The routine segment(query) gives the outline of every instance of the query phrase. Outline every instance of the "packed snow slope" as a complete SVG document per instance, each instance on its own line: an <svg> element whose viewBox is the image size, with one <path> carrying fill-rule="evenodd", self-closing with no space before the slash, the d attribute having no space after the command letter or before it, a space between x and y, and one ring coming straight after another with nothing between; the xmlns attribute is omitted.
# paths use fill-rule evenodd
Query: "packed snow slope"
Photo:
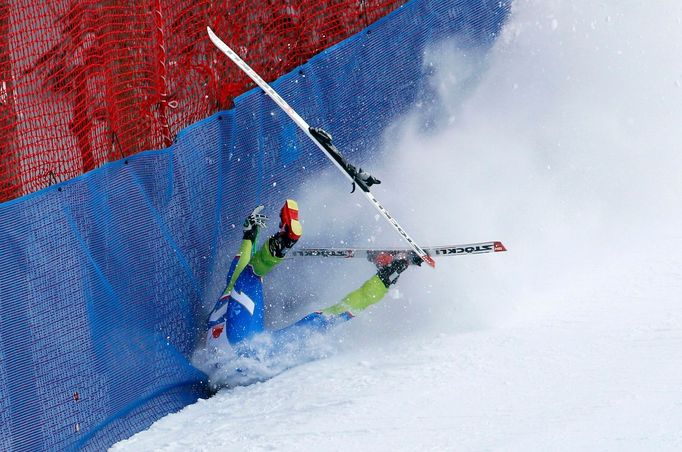
<svg viewBox="0 0 682 452"><path fill-rule="evenodd" d="M338 330L319 351L325 358L300 365L260 383L228 389L157 422L150 429L114 446L113 450L381 450L682 450L682 181L682 126L682 7L676 0L655 2L519 0L483 69L448 41L433 47L426 57L442 101L436 122L416 104L412 112L386 131L386 161L371 168L384 182L373 190L410 234L423 244L503 240L509 253L439 259L437 269L411 268L386 300ZM358 195L343 195L350 187L331 173L325 180L308 182L299 195L306 234L305 245L396 244L397 237ZM273 326L290 321L305 311L333 303L373 272L366 262L294 262L287 266L299 277L272 277L267 288L274 313L283 302L290 312L270 318Z"/></svg>

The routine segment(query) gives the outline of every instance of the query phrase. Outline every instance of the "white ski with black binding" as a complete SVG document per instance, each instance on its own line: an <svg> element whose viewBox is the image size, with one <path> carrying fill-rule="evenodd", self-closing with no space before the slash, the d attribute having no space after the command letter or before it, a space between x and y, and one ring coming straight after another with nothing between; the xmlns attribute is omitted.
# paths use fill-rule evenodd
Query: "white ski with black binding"
<svg viewBox="0 0 682 452"><path fill-rule="evenodd" d="M417 255L411 248L388 248L384 249L376 248L302 248L298 249L293 249L287 254L287 258L313 257L326 258L332 257L339 258L363 258L372 261L380 254L390 254L396 256L401 255L412 259L413 263L416 263ZM424 251L435 257L445 257L480 254L493 253L508 251L501 241L492 241L490 242L483 242L466 244L425 247Z"/></svg>
<svg viewBox="0 0 682 452"><path fill-rule="evenodd" d="M308 123L265 81L207 26L209 37L216 47L220 50L244 71L297 125L325 154L335 165L342 172L356 185L360 187L364 195L379 212L408 243L417 256L432 267L435 267L435 262L429 254L415 242L370 192L369 187L374 183L380 182L361 170L348 163L332 143L331 135L322 129L310 127Z"/></svg>

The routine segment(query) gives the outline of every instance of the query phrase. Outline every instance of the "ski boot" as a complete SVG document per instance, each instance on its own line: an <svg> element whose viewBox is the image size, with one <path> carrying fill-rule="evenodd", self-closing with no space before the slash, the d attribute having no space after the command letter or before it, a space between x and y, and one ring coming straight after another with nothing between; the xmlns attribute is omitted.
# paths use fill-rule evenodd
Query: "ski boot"
<svg viewBox="0 0 682 452"><path fill-rule="evenodd" d="M287 252L300 238L302 234L302 226L299 220L299 214L297 202L287 198L280 212L280 231L274 235L269 240L269 250L274 257L283 258Z"/></svg>
<svg viewBox="0 0 682 452"><path fill-rule="evenodd" d="M393 252L383 251L372 255L368 255L368 259L372 261L377 266L377 276L383 283L386 288L396 283L401 273L405 271L410 265L421 265L422 260L413 252Z"/></svg>

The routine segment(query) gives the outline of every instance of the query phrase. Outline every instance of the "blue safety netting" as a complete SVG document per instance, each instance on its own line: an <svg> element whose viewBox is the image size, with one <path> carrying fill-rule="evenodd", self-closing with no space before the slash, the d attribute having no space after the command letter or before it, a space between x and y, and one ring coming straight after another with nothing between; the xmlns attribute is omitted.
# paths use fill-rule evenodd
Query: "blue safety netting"
<svg viewBox="0 0 682 452"><path fill-rule="evenodd" d="M276 205L311 173L331 164L266 96L254 89L236 99L235 108L215 115L182 131L169 149L142 153L33 194L0 205L0 450L59 450L77 448L100 450L147 427L161 416L179 409L205 394L204 375L189 364L204 309L218 297L226 263L241 234L233 232L254 204ZM275 82L274 86L309 123L327 128L352 162L379 152L381 131L397 116L404 113L416 102L432 98L422 57L427 44L454 37L453 46L486 49L492 44L509 12L509 1L463 0L414 0L357 35L329 49Z"/></svg>

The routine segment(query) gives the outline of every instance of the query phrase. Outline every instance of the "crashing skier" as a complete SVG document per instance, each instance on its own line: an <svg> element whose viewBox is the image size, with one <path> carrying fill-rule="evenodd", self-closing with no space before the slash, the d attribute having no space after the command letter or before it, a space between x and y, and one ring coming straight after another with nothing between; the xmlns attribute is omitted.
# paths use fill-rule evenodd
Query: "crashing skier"
<svg viewBox="0 0 682 452"><path fill-rule="evenodd" d="M398 276L412 264L421 265L421 260L408 254L400 255L382 254L375 257L377 272L359 288L349 294L338 303L324 309L309 314L293 324L281 329L266 332L264 328L265 305L262 279L282 262L288 250L300 239L302 232L297 203L289 198L280 211L280 230L266 240L257 251L256 246L259 230L266 226L267 217L261 213L265 206L257 206L244 221L242 242L227 274L227 286L208 317L206 325L206 351L215 352L230 350L231 356L265 359L302 341L312 334L326 333L336 325L352 318L354 314L381 300L387 292L389 287L397 282ZM264 341L261 336L268 337Z"/></svg>

